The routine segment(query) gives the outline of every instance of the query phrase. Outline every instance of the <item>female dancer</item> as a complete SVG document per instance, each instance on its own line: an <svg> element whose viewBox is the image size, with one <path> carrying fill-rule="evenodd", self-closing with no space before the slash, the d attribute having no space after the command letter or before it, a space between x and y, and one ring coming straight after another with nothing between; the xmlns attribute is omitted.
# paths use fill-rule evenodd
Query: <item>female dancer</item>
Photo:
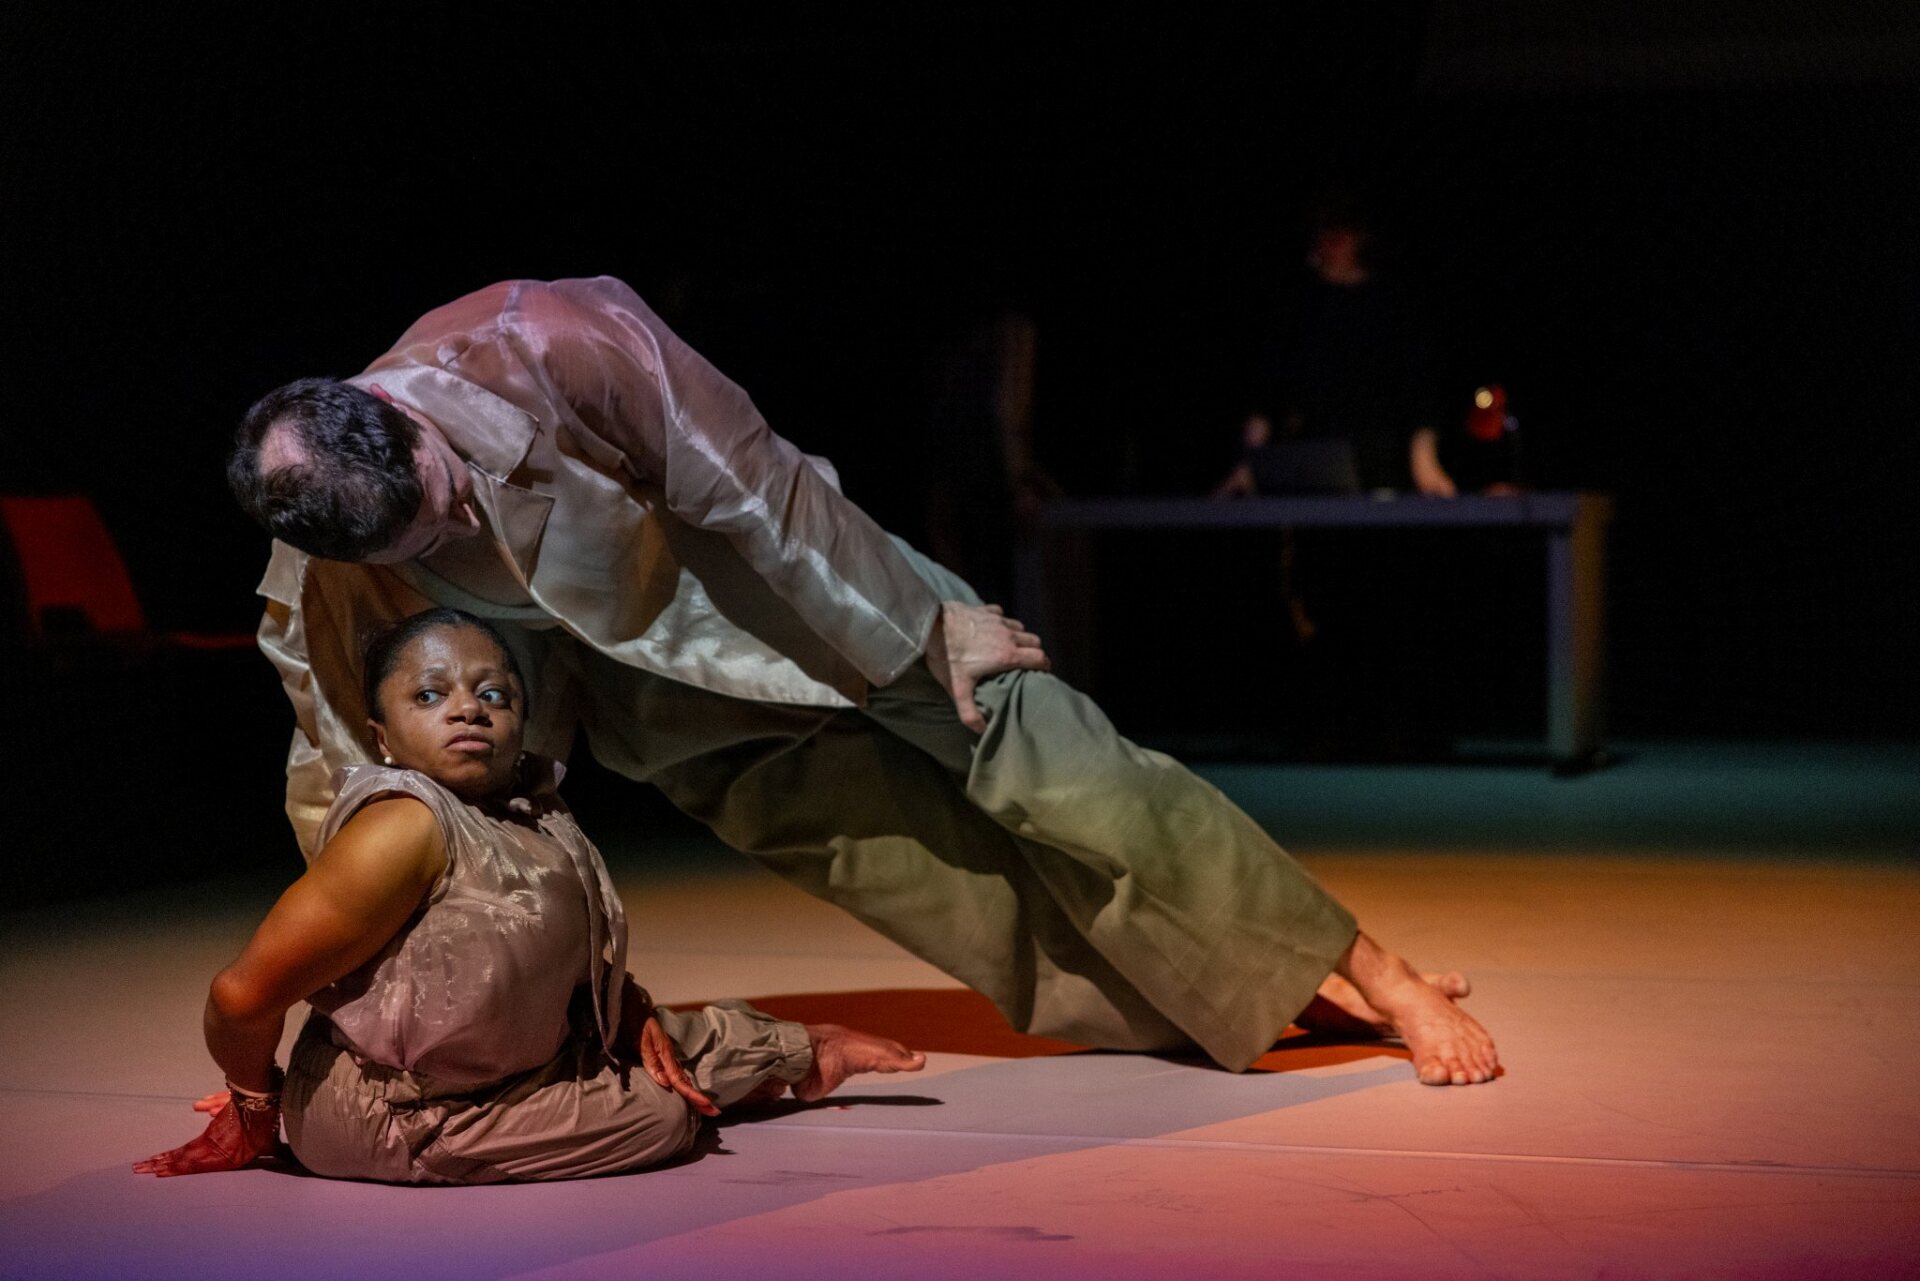
<svg viewBox="0 0 1920 1281"><path fill-rule="evenodd" d="M342 770L318 857L268 914L239 958L212 980L204 1018L206 1042L229 1087L195 1105L214 1115L202 1136L133 1167L160 1176L241 1168L275 1148L282 1118L293 1154L314 1174L402 1183L468 1183L576 1177L641 1168L687 1152L704 1114L785 1094L818 1100L854 1073L918 1071L925 1059L893 1042L835 1026L782 1023L735 1001L684 1014L659 1010L625 972L626 920L604 864L557 796L558 764L520 752L526 689L509 650L487 622L453 609L413 614L374 639L364 667L372 736L385 763ZM288 1009L305 999L313 1008L283 1074L274 1061Z"/></svg>

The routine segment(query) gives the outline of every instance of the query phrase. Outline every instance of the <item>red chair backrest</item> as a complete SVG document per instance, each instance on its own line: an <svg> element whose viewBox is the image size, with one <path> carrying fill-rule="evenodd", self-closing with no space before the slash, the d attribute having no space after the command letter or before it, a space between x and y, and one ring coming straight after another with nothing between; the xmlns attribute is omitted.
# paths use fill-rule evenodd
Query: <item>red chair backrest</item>
<svg viewBox="0 0 1920 1281"><path fill-rule="evenodd" d="M77 612L93 632L108 635L146 633L147 623L121 555L93 503L84 496L30 497L0 496L0 514L18 557L31 628L36 638L46 637L45 616L50 609Z"/></svg>

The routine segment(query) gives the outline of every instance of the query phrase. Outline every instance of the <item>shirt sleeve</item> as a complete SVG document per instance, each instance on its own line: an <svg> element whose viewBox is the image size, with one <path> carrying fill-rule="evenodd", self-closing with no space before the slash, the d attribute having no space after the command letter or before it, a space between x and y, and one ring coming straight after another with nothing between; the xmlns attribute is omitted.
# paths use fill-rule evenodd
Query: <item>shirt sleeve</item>
<svg viewBox="0 0 1920 1281"><path fill-rule="evenodd" d="M371 760L367 738L367 712L361 690L360 648L365 637L378 628L432 604L381 568L316 559L276 541L269 567L257 590L268 602L257 635L259 647L277 671L296 718L286 765L286 811L304 856L310 861L319 851L322 823L336 795L334 771Z"/></svg>
<svg viewBox="0 0 1920 1281"><path fill-rule="evenodd" d="M304 857L309 863L319 850L321 825L334 798L330 769L321 745L316 690L299 603L304 556L276 541L272 561L259 589L268 602L257 633L258 646L276 669L295 714L296 724L286 763L286 812Z"/></svg>
<svg viewBox="0 0 1920 1281"><path fill-rule="evenodd" d="M820 636L877 685L889 684L920 656L941 602L883 530L830 482L796 447L773 432L742 390L675 336L626 285L610 277L556 283L523 298L517 336L585 427L622 452L634 477L660 484L668 508L684 522L726 536L754 570Z"/></svg>

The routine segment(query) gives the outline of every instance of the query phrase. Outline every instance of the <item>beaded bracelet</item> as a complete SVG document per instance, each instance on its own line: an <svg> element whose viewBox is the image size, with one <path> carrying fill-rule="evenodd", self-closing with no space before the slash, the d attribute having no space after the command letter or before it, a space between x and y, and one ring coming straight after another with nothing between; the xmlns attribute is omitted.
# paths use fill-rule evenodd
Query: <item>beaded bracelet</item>
<svg viewBox="0 0 1920 1281"><path fill-rule="evenodd" d="M252 1091L236 1085L230 1080L226 1081L231 1101L240 1110L258 1113L271 1111L279 1108L285 1073L275 1064L270 1070L271 1088L265 1092Z"/></svg>

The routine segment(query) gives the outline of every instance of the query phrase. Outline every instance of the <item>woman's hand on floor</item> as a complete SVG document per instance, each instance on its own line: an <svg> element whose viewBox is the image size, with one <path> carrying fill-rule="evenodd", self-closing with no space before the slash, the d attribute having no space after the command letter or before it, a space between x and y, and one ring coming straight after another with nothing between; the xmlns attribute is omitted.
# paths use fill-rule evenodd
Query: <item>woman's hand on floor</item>
<svg viewBox="0 0 1920 1281"><path fill-rule="evenodd" d="M708 1116L718 1116L720 1110L691 1080L678 1060L676 1050L657 1018L649 1015L642 1025L638 1039L641 1063L644 1069L657 1084L682 1096L696 1112Z"/></svg>
<svg viewBox="0 0 1920 1281"><path fill-rule="evenodd" d="M206 1111L216 1098L221 1101L205 1132L184 1145L134 1164L133 1172L167 1176L242 1169L278 1148L280 1112L277 1104L269 1109L240 1109L224 1092L196 1101L195 1110Z"/></svg>

